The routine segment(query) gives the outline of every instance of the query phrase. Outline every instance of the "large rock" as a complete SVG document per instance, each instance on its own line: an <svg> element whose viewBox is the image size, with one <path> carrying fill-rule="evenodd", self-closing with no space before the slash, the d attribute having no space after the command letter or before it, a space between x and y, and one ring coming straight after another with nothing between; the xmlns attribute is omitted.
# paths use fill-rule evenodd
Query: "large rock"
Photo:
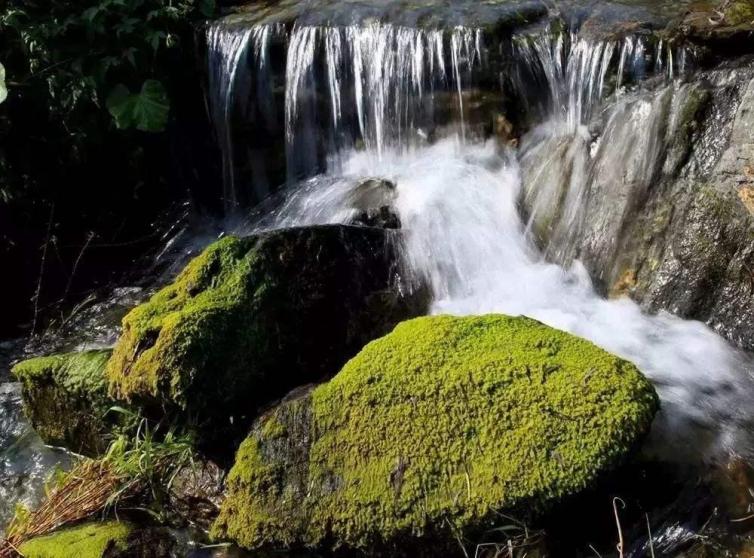
<svg viewBox="0 0 754 558"><path fill-rule="evenodd" d="M659 402L652 385L633 365L582 340L527 318L492 316L461 318L445 316L420 318L400 324L392 333L369 344L330 382L286 401L259 419L240 448L227 481L228 493L214 528L215 538L228 538L250 549L308 545L413 555L420 551L429 555L460 537L472 539L496 523L505 511L525 520L589 486L604 473L619 464L648 432Z"/></svg>
<svg viewBox="0 0 754 558"><path fill-rule="evenodd" d="M245 238L228 237L216 242L191 262L174 282L128 314L123 321L123 331L107 369L110 391L115 398L137 403L149 409L174 411L200 428L205 449L218 445L232 451L235 433L243 435L259 407L283 396L293 387L329 378L367 342L387 332L399 321L425 312L427 295L420 289L414 290L401 278L397 245L401 240L397 232L363 227L319 226L275 231Z"/></svg>
<svg viewBox="0 0 754 558"><path fill-rule="evenodd" d="M108 411L114 403L108 396L104 372L106 364L111 355L111 350L93 350L28 359L14 366L12 372L22 384L22 390L25 413L36 431L46 443L55 446L63 446L77 453L89 455L98 455L106 449L107 439L103 434L113 422L114 417L107 417Z"/></svg>

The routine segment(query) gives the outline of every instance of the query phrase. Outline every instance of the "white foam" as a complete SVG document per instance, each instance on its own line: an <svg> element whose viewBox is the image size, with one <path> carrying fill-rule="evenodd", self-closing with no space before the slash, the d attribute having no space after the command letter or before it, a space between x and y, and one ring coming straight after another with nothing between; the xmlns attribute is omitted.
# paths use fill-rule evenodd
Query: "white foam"
<svg viewBox="0 0 754 558"><path fill-rule="evenodd" d="M434 295L433 313L469 314L498 313L529 316L557 328L573 333L635 363L656 385L664 405L656 430L674 452L691 447L707 455L723 452L747 453L748 409L752 408L752 385L748 359L702 323L684 320L667 314L648 316L630 299L605 300L596 293L584 268L578 262L568 270L546 262L528 240L517 207L522 184L515 158L498 152L493 145L469 145L449 138L430 147L410 151L383 152L378 159L368 152L353 152L343 159L342 173L320 177L297 189L277 217L277 225L307 224L348 221L350 210L343 202L360 177L377 176L392 180L397 186L396 206L406 237L406 258L411 268L430 282Z"/></svg>

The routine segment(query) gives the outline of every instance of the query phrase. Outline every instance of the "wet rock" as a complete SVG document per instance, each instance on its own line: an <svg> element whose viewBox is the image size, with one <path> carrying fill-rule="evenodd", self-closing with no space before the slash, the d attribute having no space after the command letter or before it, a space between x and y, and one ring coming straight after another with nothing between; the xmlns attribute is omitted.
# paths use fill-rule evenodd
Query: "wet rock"
<svg viewBox="0 0 754 558"><path fill-rule="evenodd" d="M105 366L111 355L110 349L89 351L33 358L17 364L11 371L23 386L24 410L34 429L47 444L65 447L77 453L93 456L99 455L106 449L107 439L103 434L112 428L112 421L105 418L114 401L107 396L107 387L104 374Z"/></svg>
<svg viewBox="0 0 754 558"><path fill-rule="evenodd" d="M217 517L224 494L224 473L218 466L211 462L202 462L180 469L175 475L169 488L169 509L190 525L206 532Z"/></svg>
<svg viewBox="0 0 754 558"><path fill-rule="evenodd" d="M753 49L752 40L754 36L754 0L722 0L717 2L709 1L695 2L683 19L680 28L687 38L709 45L718 50L734 50L738 56Z"/></svg>
<svg viewBox="0 0 754 558"><path fill-rule="evenodd" d="M112 396L142 405L149 412L174 415L180 422L195 425L207 451L231 451L236 436L243 435L258 409L298 385L319 381L330 377L368 341L387 332L402 319L424 313L428 304L426 294L401 277L397 246L399 233L373 228L332 225L280 230L245 238L227 237L212 245L189 264L172 285L165 288L123 318L123 332L106 370Z"/></svg>
<svg viewBox="0 0 754 558"><path fill-rule="evenodd" d="M346 203L356 214L350 224L356 225L389 229L399 229L401 226L399 217L392 207L397 194L395 184L389 180L370 178L360 182L348 196Z"/></svg>
<svg viewBox="0 0 754 558"><path fill-rule="evenodd" d="M229 538L247 549L320 546L391 555L443 555L443 551L457 552L456 540L473 540L496 525L502 512L529 519L591 485L598 477L621 462L648 431L659 402L652 385L633 366L585 341L527 318L492 316L461 318L447 316L420 318L400 324L391 334L369 344L330 382L288 398L257 421L240 448L228 479L228 494L212 533L219 539Z"/></svg>
<svg viewBox="0 0 754 558"><path fill-rule="evenodd" d="M754 179L748 171L754 164L754 79L746 88L730 132L728 146L704 183L696 183L685 194L686 207L675 208L658 243L663 247L655 251L657 258L641 260L636 291L632 295L652 309L668 309L682 316L704 320L734 343L748 350L754 350L754 226L754 219L748 205L748 189L754 186Z"/></svg>
<svg viewBox="0 0 754 558"><path fill-rule="evenodd" d="M0 383L0 536L14 514L16 505L35 506L45 493L45 483L49 475L56 469L67 469L71 460L70 455L60 450L47 447L30 426L22 411L21 385L17 383Z"/></svg>

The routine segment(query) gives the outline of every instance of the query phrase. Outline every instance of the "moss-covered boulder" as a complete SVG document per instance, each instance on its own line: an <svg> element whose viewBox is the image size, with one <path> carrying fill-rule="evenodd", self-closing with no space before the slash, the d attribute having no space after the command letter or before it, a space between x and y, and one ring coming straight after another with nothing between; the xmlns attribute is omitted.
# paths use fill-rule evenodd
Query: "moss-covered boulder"
<svg viewBox="0 0 754 558"><path fill-rule="evenodd" d="M22 544L18 549L25 558L166 558L177 555L175 537L166 528L138 526L128 522L111 520L102 522L93 521L72 527L65 528L47 535L34 538Z"/></svg>
<svg viewBox="0 0 754 558"><path fill-rule="evenodd" d="M105 416L113 404L107 393L107 386L104 374L105 366L111 355L111 350L93 350L28 359L14 366L12 372L21 383L25 412L35 430L47 444L66 447L78 453L89 455L97 455L106 449L107 440L102 434L108 429L109 420Z"/></svg>
<svg viewBox="0 0 754 558"><path fill-rule="evenodd" d="M245 238L227 237L210 246L187 266L175 281L123 318L123 332L106 371L112 396L139 403L146 408L172 409L198 425L206 449L218 444L233 451L259 407L281 397L293 387L329 378L367 342L385 333L402 320L425 312L427 300L422 291L413 291L400 278L397 245L399 232L364 227L316 226L275 231Z"/></svg>
<svg viewBox="0 0 754 558"><path fill-rule="evenodd" d="M249 549L300 546L323 546L414 555L416 548L437 550L437 545L455 545L456 537L474 537L501 520L500 511L526 520L593 484L601 475L621 463L648 431L658 407L658 398L650 382L630 363L604 351L590 343L530 319L492 315L480 317L425 317L402 323L390 334L369 344L328 383L286 400L258 420L241 446L227 482L228 493L212 532L217 539L230 539Z"/></svg>
<svg viewBox="0 0 754 558"><path fill-rule="evenodd" d="M86 523L75 527L64 529L48 535L35 538L21 545L18 551L26 558L104 558L120 551L128 550L128 538L134 528L129 524L115 521L101 523Z"/></svg>

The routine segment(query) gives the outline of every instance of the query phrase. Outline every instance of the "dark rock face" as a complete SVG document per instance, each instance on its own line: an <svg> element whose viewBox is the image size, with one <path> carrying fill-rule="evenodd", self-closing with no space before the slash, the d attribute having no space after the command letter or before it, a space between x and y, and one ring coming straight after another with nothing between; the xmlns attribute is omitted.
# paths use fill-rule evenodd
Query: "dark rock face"
<svg viewBox="0 0 754 558"><path fill-rule="evenodd" d="M400 218L392 208L396 195L396 187L394 183L388 180L370 178L360 182L349 196L348 204L357 214L350 223L354 225L392 229L397 229L401 228Z"/></svg>
<svg viewBox="0 0 754 558"><path fill-rule="evenodd" d="M211 462L202 462L180 469L175 475L169 489L169 504L172 511L179 517L188 524L207 532L219 512L220 506L223 499L224 479L224 473L218 466Z"/></svg>
<svg viewBox="0 0 754 558"><path fill-rule="evenodd" d="M667 309L682 316L704 320L735 344L748 350L754 350L754 207L752 195L754 191L754 78L743 89L743 95L731 129L727 146L704 182L700 181L692 185L683 209L674 215L664 236L662 254L652 266L642 265L634 295L653 309Z"/></svg>
<svg viewBox="0 0 754 558"><path fill-rule="evenodd" d="M582 261L601 290L612 296L629 295L651 311L666 310L685 318L703 320L741 348L754 351L754 252L754 73L749 65L739 65L699 74L689 83L669 85L638 93L611 108L603 128L596 132L597 146L590 156L584 139L565 137L525 139L521 159L524 178L524 207L532 222L531 229L551 259L566 265L575 259ZM559 165L547 166L546 157L562 161ZM573 184L584 184L576 195ZM579 204L568 205L570 199L578 199Z"/></svg>
<svg viewBox="0 0 754 558"><path fill-rule="evenodd" d="M123 331L107 369L110 392L115 398L137 403L158 413L168 410L197 425L208 449L218 445L228 451L259 409L297 386L329 378L367 342L391 330L399 321L424 313L429 302L425 290L414 287L402 277L397 248L401 238L398 232L373 228L345 226L320 226L279 230L245 238L228 237L216 243L188 265L175 282L124 317Z"/></svg>

